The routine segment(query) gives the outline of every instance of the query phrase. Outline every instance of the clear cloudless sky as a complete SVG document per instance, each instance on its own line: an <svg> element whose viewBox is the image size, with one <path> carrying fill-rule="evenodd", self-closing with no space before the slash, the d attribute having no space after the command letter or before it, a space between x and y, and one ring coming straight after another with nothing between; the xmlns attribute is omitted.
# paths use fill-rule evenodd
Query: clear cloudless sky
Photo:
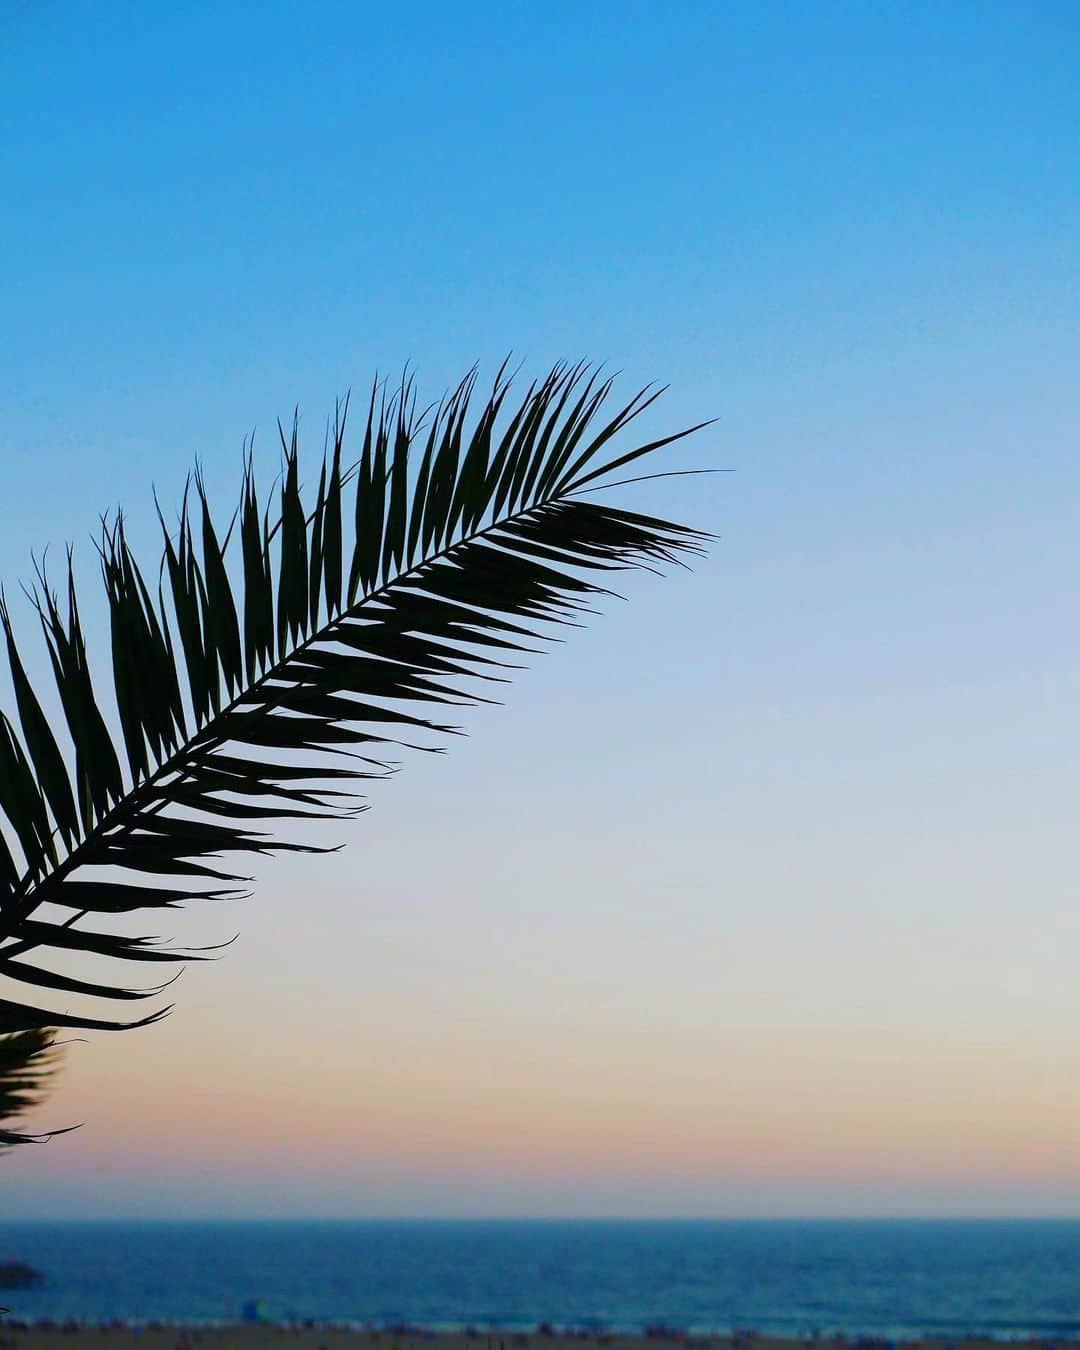
<svg viewBox="0 0 1080 1350"><path fill-rule="evenodd" d="M632 578L604 616L516 680L504 707L467 714L468 738L374 790L373 812L330 833L350 846L331 857L267 863L251 900L150 920L149 929L189 943L240 937L221 960L188 969L164 1025L70 1046L65 1073L34 1123L84 1129L3 1161L2 1215L519 1215L1080 1214L1080 421L1077 262L1080 191L1080 12L1074 4L344 3L9 3L0 9L0 574L14 599L34 551L75 541L89 588L95 585L91 535L99 514L122 502L135 540L156 550L151 488L173 503L196 455L221 506L236 497L243 437L253 429L265 480L275 471L274 419L299 407L306 444L317 452L335 396L409 361L434 397L477 359L489 374L509 349L533 372L562 357L590 357L622 370L625 391L656 378L672 386L642 431L719 419L665 462L736 472L632 488L625 499L718 532L717 545L691 575Z"/></svg>

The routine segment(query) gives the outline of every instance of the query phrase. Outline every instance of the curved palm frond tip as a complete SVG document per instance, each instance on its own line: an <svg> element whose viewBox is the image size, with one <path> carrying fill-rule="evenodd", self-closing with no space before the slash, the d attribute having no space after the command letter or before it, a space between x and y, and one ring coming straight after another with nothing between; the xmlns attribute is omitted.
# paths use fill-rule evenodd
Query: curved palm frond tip
<svg viewBox="0 0 1080 1350"><path fill-rule="evenodd" d="M347 400L325 450L313 501L303 499L296 424L282 439L283 467L274 502L260 500L248 455L239 508L224 532L215 522L198 472L173 526L162 516L163 556L158 573L144 574L127 544L122 515L104 525L98 546L110 617L114 714L103 711L90 665L71 564L62 598L41 571L33 594L67 730L53 728L24 668L6 602L0 609L15 698L15 712L0 721L0 977L49 992L66 1007L52 1011L13 997L0 1000L0 1034L59 1026L116 1029L155 1022L168 1008L125 1021L91 1015L85 999L140 1000L161 992L58 973L52 958L76 953L141 962L176 962L199 954L166 949L157 939L109 933L108 917L240 894L245 878L223 855L317 849L267 834L267 822L344 816L364 807L354 790L359 781L385 775L391 746L431 744L455 728L433 719L432 707L478 702L519 656L590 608L606 572L674 561L703 549L702 532L585 498L618 470L699 427L615 453L608 446L662 391L644 391L603 420L612 382L583 366L559 365L509 409L505 366L474 416L475 371L438 405L419 413L411 378L393 394L373 388L356 462L343 462Z"/></svg>

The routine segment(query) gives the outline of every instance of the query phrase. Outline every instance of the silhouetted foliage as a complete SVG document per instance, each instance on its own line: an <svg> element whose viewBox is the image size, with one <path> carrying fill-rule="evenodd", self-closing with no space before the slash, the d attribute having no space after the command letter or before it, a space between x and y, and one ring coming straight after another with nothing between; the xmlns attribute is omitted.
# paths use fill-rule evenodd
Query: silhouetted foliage
<svg viewBox="0 0 1080 1350"><path fill-rule="evenodd" d="M31 1029L0 1036L0 1154L18 1143L33 1142L67 1130L58 1130L40 1134L31 1134L11 1127L40 1100L49 1079L55 1071L60 1056L51 1031L40 1029Z"/></svg>
<svg viewBox="0 0 1080 1350"><path fill-rule="evenodd" d="M434 708L485 701L522 656L589 611L610 571L663 564L700 551L706 536L692 529L588 499L582 493L610 484L612 474L698 427L615 453L610 444L661 392L643 391L602 421L612 382L584 366L559 365L511 407L505 365L474 415L475 370L441 403L419 412L411 377L394 391L373 387L355 462L344 462L348 400L336 414L313 493L303 496L296 421L281 433L282 470L273 494L260 499L249 453L239 507L224 527L213 518L200 472L188 485L177 520L162 519L161 568L144 574L128 546L122 514L103 522L98 547L110 618L114 711L99 700L104 677L91 671L69 551L65 583L58 595L41 567L32 593L55 680L64 729L51 722L24 666L6 601L0 607L15 698L14 712L0 721L0 976L62 997L63 1008L0 998L0 1030L16 1048L40 1036L36 1062L43 1065L48 1027L119 1029L153 1023L169 1008L125 1020L94 1015L86 1000L140 1001L161 992L118 983L110 959L167 964L200 955L109 931L114 916L241 894L246 878L228 856L320 849L267 832L280 821L343 817L364 808L355 786L392 771L386 756L404 744L430 749L456 729L434 718ZM75 953L105 960L100 979L60 973L53 961Z"/></svg>

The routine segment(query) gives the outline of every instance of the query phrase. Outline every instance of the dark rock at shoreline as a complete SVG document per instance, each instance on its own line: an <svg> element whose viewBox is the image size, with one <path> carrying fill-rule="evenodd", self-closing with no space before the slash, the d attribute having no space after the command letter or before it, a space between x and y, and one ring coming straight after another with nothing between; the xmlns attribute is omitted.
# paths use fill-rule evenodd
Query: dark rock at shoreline
<svg viewBox="0 0 1080 1350"><path fill-rule="evenodd" d="M0 1261L0 1289L24 1289L29 1288L43 1281L43 1275L32 1267L18 1260Z"/></svg>

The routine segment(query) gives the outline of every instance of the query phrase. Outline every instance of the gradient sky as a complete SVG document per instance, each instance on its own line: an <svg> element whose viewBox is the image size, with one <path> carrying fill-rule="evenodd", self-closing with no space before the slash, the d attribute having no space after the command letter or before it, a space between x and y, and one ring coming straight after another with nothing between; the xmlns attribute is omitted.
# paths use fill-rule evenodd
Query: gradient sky
<svg viewBox="0 0 1080 1350"><path fill-rule="evenodd" d="M719 418L667 462L734 468L734 474L639 487L625 498L721 534L693 575L633 580L609 613L518 680L505 707L468 715L471 737L376 789L373 813L333 831L351 845L335 857L268 863L252 901L179 915L166 934L195 943L241 935L221 962L189 969L163 1026L71 1046L66 1073L36 1123L86 1128L3 1162L2 1215L766 1214L1080 1213L1080 495L1077 255L1080 196L1080 13L1073 4L410 4L120 4L5 4L0 15L1 578L14 591L33 550L76 540L90 580L97 514L123 502L135 538L154 541L151 486L173 501L196 454L220 503L234 498L246 432L273 470L273 419L297 406L312 450L337 395L409 360L434 396L476 359L490 372L510 348L532 369L582 355L672 386L644 430Z"/></svg>

